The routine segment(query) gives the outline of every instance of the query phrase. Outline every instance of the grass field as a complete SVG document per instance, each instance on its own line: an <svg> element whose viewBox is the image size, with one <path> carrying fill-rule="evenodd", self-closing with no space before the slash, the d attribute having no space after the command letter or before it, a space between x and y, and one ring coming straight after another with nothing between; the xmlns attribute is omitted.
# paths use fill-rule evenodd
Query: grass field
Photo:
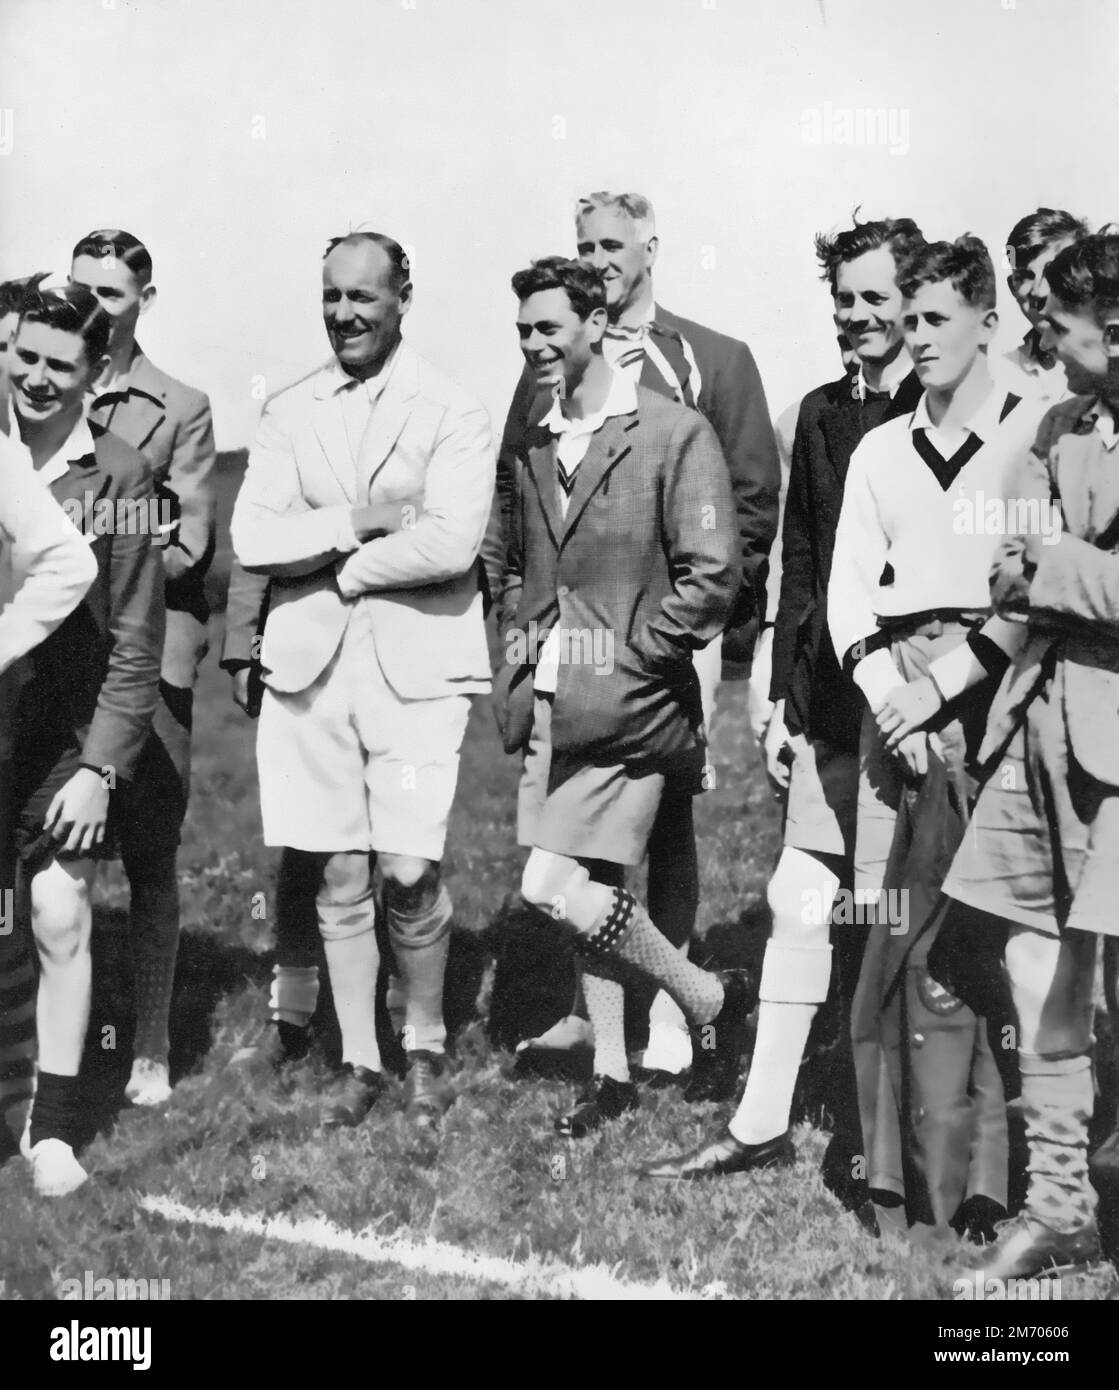
<svg viewBox="0 0 1119 1390"><path fill-rule="evenodd" d="M394 1093L359 1130L322 1134L316 1126L329 1069L321 1049L282 1077L228 1063L264 1017L270 963L273 855L260 844L251 726L229 700L228 682L210 655L198 693L193 799L180 864L185 929L172 1023L175 1092L163 1113L121 1108L132 1024L122 881L114 868L103 879L95 942L96 992L86 1070L98 1107L98 1131L85 1153L92 1180L66 1200L37 1201L18 1157L0 1166L0 1290L6 1299L56 1298L66 1279L167 1279L173 1299L618 1297L650 1291L708 1298L932 1299L950 1297L955 1268L969 1250L954 1239L916 1246L890 1233L874 1240L825 1191L816 1172L827 1137L808 1118L798 1126L796 1168L697 1187L644 1184L632 1174L635 1161L693 1142L714 1127L730 1107L687 1108L677 1092L644 1093L641 1110L588 1142L568 1143L553 1135L552 1118L574 1096L571 1082L514 1080L511 1054L491 1044L484 1027L494 952L508 943L521 858L512 833L516 765L501 753L487 701L477 702L468 733L445 868L457 915L450 1003L458 1094L438 1142L417 1137L404 1123ZM763 884L777 844L778 820L746 730L744 688L723 687L715 752L719 786L699 803L703 893L699 921L716 956L756 955L765 927ZM1063 1299L1119 1295L1115 1270L1103 1264L1063 1282ZM252 914L258 893L264 893L265 919Z"/></svg>

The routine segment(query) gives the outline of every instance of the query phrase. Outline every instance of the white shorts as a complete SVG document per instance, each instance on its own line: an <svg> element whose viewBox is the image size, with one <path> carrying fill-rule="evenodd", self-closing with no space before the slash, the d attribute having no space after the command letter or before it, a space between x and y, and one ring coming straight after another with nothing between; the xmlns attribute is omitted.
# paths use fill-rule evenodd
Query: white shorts
<svg viewBox="0 0 1119 1390"><path fill-rule="evenodd" d="M402 700L384 678L372 637L358 611L351 619L337 653L319 678L306 690L293 694L265 690L259 721L257 755L265 845L320 852L375 851L439 861L443 854L448 820L456 788L460 751L470 711L471 696L454 694L425 700Z"/></svg>

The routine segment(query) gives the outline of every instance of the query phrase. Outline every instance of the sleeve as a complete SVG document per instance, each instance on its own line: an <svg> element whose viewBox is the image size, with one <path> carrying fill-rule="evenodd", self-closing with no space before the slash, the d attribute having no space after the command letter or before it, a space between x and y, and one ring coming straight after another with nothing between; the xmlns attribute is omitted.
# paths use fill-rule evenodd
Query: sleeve
<svg viewBox="0 0 1119 1390"><path fill-rule="evenodd" d="M1032 592L1032 582L1038 567L1035 550L1027 533L1017 528L1001 538L996 550L990 573L991 598L996 614L1009 621L1026 622L1035 611L1035 598ZM1031 506L1049 507L1053 501L1053 488L1048 465L1048 455L1051 441L1047 416L1034 446L1008 470L1006 496L1018 501L1017 514L1024 517L1029 515Z"/></svg>
<svg viewBox="0 0 1119 1390"><path fill-rule="evenodd" d="M490 424L486 412L481 407L448 411L427 466L422 514L412 527L364 542L339 568L337 583L346 598L372 591L405 588L441 583L468 573L477 560L490 515L494 489L495 465Z"/></svg>
<svg viewBox="0 0 1119 1390"><path fill-rule="evenodd" d="M165 629L164 574L159 552L144 527L124 527L111 533L108 628L109 660L83 750L82 763L99 770L111 766L119 778L131 779L150 730L159 695L159 681ZM123 481L117 496L118 503L147 502L153 491L151 476L144 464Z"/></svg>
<svg viewBox="0 0 1119 1390"><path fill-rule="evenodd" d="M845 483L828 588L828 624L836 654L864 694L872 711L877 710L888 692L904 681L887 648L878 642L874 598L889 549L869 475L866 440L853 453Z"/></svg>
<svg viewBox="0 0 1119 1390"><path fill-rule="evenodd" d="M30 461L6 449L0 457L0 530L12 551L13 568L23 576L21 585L0 612L0 673L42 642L77 606L97 576L97 564L90 547L36 475Z"/></svg>
<svg viewBox="0 0 1119 1390"><path fill-rule="evenodd" d="M231 522L231 537L236 558L247 572L292 578L312 574L357 549L349 504L312 509L303 497L295 457L288 433L274 411L266 409L250 452L248 468L235 504Z"/></svg>
<svg viewBox="0 0 1119 1390"><path fill-rule="evenodd" d="M254 641L261 633L267 608L270 582L267 575L248 573L235 558L231 566L226 606L224 634L220 666L231 673L239 668L250 665L257 659L254 649Z"/></svg>
<svg viewBox="0 0 1119 1390"><path fill-rule="evenodd" d="M733 355L721 364L703 408L721 444L729 472L738 526L742 585L736 607L726 625L737 627L764 613L768 556L777 531L780 488L780 471L775 439L761 378L750 350L744 343L737 343Z"/></svg>
<svg viewBox="0 0 1119 1390"><path fill-rule="evenodd" d="M716 436L702 416L689 412L676 423L668 450L663 507L664 544L672 576L673 590L663 599L659 613L644 625L633 644L649 672L666 676L690 661L693 650L705 645L724 630L734 607L741 576L735 557L734 501L724 460Z"/></svg>
<svg viewBox="0 0 1119 1390"><path fill-rule="evenodd" d="M216 460L210 402L203 393L191 392L191 411L176 430L170 463L165 485L175 497L178 527L170 543L163 547L162 558L166 577L175 582L190 573L200 580L209 565L214 549L216 505L214 472Z"/></svg>
<svg viewBox="0 0 1119 1390"><path fill-rule="evenodd" d="M501 587L505 561L505 552L510 512L516 487L516 454L527 427L535 390L534 377L526 366L519 380L508 412L497 458L494 496L481 552L491 602L496 603Z"/></svg>
<svg viewBox="0 0 1119 1390"><path fill-rule="evenodd" d="M787 698L793 669L798 628L802 616L815 593L815 562L811 537L811 515L809 501L809 483L814 419L803 407L797 421L780 541L781 563L781 580L778 603L774 621L770 699L775 702Z"/></svg>

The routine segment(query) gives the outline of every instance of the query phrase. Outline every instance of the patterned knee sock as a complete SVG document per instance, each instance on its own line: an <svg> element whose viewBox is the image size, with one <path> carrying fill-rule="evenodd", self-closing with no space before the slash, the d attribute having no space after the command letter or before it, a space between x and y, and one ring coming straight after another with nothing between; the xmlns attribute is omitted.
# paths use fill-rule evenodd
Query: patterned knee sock
<svg viewBox="0 0 1119 1390"><path fill-rule="evenodd" d="M590 956L613 954L649 977L674 998L694 1025L710 1022L721 1010L724 1000L723 986L717 976L692 964L656 929L644 908L624 889L614 889L610 906L592 933L582 935L578 943L583 953Z"/></svg>
<svg viewBox="0 0 1119 1390"><path fill-rule="evenodd" d="M0 1126L6 1122L13 1139L18 1140L22 1132L26 1109L34 1092L35 1026L36 981L31 959L23 952L22 957L0 975Z"/></svg>
<svg viewBox="0 0 1119 1390"><path fill-rule="evenodd" d="M441 1053L445 1050L446 1032L443 1016L443 996L446 965L449 953L453 907L445 886L440 887L433 903L425 907L406 909L399 902L401 895L394 884L385 883L385 899L389 933L405 1004L403 1043L405 1050Z"/></svg>
<svg viewBox="0 0 1119 1390"><path fill-rule="evenodd" d="M590 1021L594 1030L594 1074L608 1076L620 1082L629 1082L630 1076L625 1041L624 1017L625 993L623 985L611 967L613 963L597 961L587 963L583 973L583 986Z"/></svg>
<svg viewBox="0 0 1119 1390"><path fill-rule="evenodd" d="M1090 1061L1086 1055L1056 1058L1020 1052L1022 1098L1029 1151L1029 1183L1025 1209L1054 1230L1065 1233L1081 1228L1095 1220L1096 1196L1089 1180L1087 1160L1088 1128L1094 1100Z"/></svg>

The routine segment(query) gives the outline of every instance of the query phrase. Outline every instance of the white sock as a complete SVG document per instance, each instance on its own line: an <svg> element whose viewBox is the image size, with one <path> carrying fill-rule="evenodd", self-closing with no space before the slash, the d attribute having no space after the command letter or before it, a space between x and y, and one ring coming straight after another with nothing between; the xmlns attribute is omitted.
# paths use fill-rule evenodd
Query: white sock
<svg viewBox="0 0 1119 1390"><path fill-rule="evenodd" d="M771 940L766 949L755 1047L743 1098L728 1128L741 1143L758 1145L787 1131L796 1082L813 1018L821 1002L826 998L831 966L831 947L791 948Z"/></svg>
<svg viewBox="0 0 1119 1390"><path fill-rule="evenodd" d="M381 1068L381 1059L375 1033L375 1001L379 954L375 933L371 929L342 939L324 937L324 947L336 1011L342 1036L344 1062L379 1072Z"/></svg>

